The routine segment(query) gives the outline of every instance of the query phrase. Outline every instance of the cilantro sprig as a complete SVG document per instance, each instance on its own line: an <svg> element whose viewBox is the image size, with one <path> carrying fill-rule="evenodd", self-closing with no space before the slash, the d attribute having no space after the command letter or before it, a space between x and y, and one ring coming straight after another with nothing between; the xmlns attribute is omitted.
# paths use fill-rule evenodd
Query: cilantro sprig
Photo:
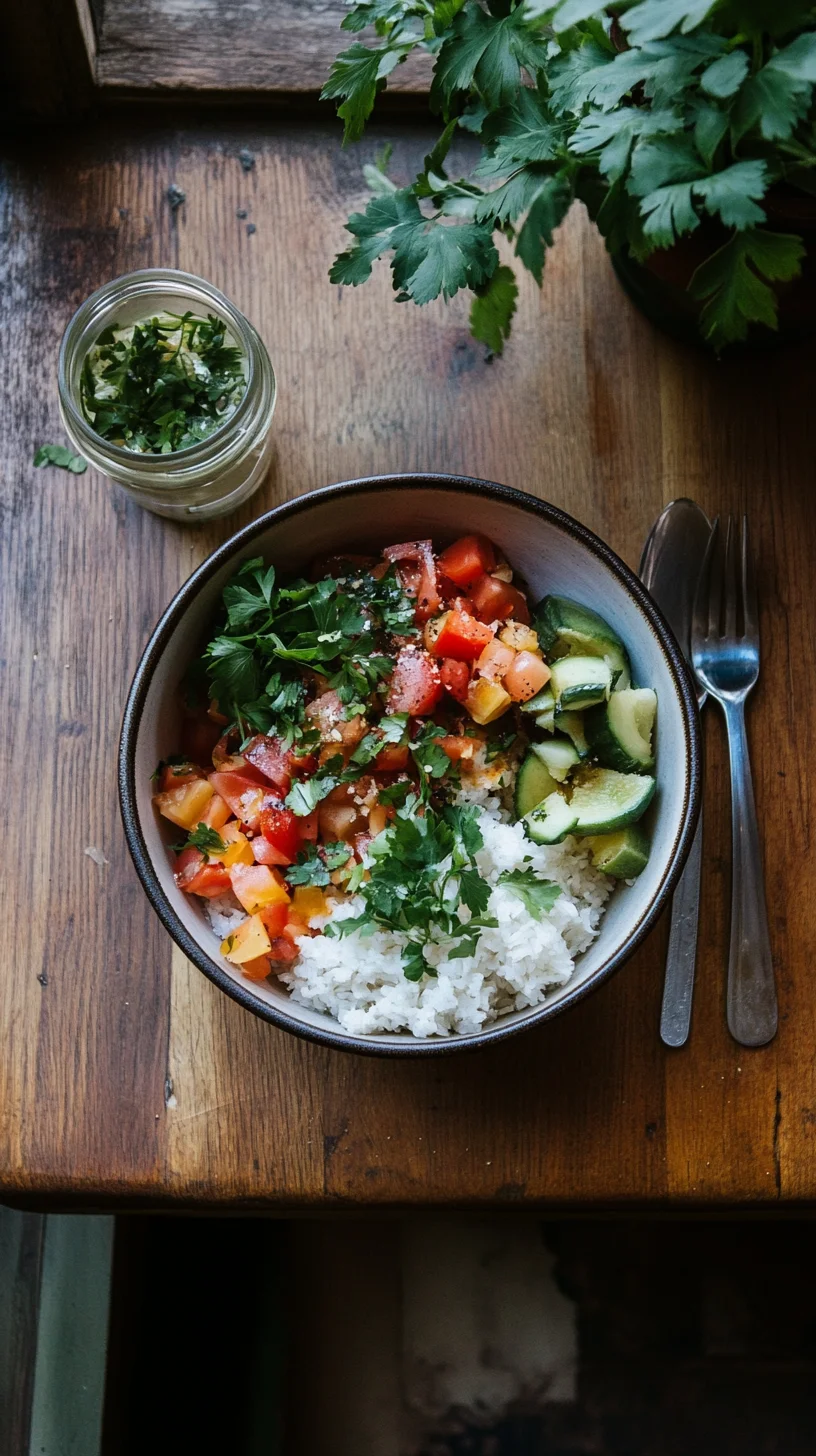
<svg viewBox="0 0 816 1456"><path fill-rule="evenodd" d="M165 454L189 447L211 435L235 409L247 389L241 350L227 341L226 323L213 315L202 318L189 312L182 315L164 314L143 320L128 330L114 322L100 334L84 360L80 383L82 410L98 435L138 453Z"/></svg>
<svg viewBox="0 0 816 1456"><path fill-rule="evenodd" d="M509 333L519 294L513 270L499 260L494 233L511 241L518 261L539 283L555 231L576 198L585 203L613 254L627 254L638 263L708 224L709 251L687 289L700 305L699 330L716 350L747 335L750 325L778 326L776 285L798 277L805 248L799 232L769 229L766 198L780 182L809 196L816 192L816 6L789 0L629 0L609 6L589 0L357 0L342 23L346 31L374 33L370 44L356 39L334 64L323 94L338 101L346 142L358 140L389 76L414 48L431 53L435 62L430 102L443 131L411 183L400 187L387 174L387 156L363 169L373 195L365 208L348 218L351 245L335 259L331 281L356 286L368 280L376 260L388 254L397 297L421 303L465 289L472 292L471 331L495 353L500 353ZM454 143L464 133L477 140L481 152L475 165L463 173Z"/></svg>
<svg viewBox="0 0 816 1456"><path fill-rule="evenodd" d="M357 890L364 907L359 915L329 922L325 934L344 937L356 930L369 934L378 927L404 933L408 939L402 957L405 978L414 982L436 974L425 953L442 935L455 944L447 955L471 955L482 929L497 922L486 914L491 888L479 873L474 856L484 844L474 809L466 806L447 806L439 812L428 805L420 815L418 796L410 796L391 824L371 842L367 859L368 877ZM458 906L465 906L470 917L462 921Z"/></svg>
<svg viewBox="0 0 816 1456"><path fill-rule="evenodd" d="M291 886L311 886L324 887L330 885L332 873L347 866L351 854L350 846L342 841L336 841L320 846L310 842L299 853L295 864L286 869L286 879Z"/></svg>
<svg viewBox="0 0 816 1456"><path fill-rule="evenodd" d="M172 846L176 853L180 853L190 847L197 849L207 857L224 851L228 847L217 831L201 822L190 832L186 840L179 844Z"/></svg>

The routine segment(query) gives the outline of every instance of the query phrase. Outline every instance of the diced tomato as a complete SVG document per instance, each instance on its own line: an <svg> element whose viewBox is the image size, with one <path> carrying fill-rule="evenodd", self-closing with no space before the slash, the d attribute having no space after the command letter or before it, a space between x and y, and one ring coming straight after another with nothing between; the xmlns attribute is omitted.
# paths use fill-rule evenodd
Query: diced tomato
<svg viewBox="0 0 816 1456"><path fill-rule="evenodd" d="M299 954L299 949L295 942L286 935L282 935L272 940L270 954L273 961L285 964L291 964L296 960Z"/></svg>
<svg viewBox="0 0 816 1456"><path fill-rule="evenodd" d="M199 868L204 862L204 855L197 849L191 846L181 851L177 857L174 877L178 888L187 891L190 882L195 876Z"/></svg>
<svg viewBox="0 0 816 1456"><path fill-rule="evenodd" d="M486 537L479 535L471 535L460 538L439 555L439 569L459 586L467 588L483 574L489 573L495 565L496 559L494 547Z"/></svg>
<svg viewBox="0 0 816 1456"><path fill-rule="evenodd" d="M248 980L260 982L268 978L272 969L270 956L261 956L253 960L241 964L241 972Z"/></svg>
<svg viewBox="0 0 816 1456"><path fill-rule="evenodd" d="M314 759L309 755L298 758L279 738L266 735L256 735L243 750L243 756L265 779L287 793L291 787L293 775L299 771L307 770L316 766Z"/></svg>
<svg viewBox="0 0 816 1456"><path fill-rule="evenodd" d="M186 761L175 764L164 763L159 774L158 787L160 792L166 792L184 784L203 777L202 771L192 762Z"/></svg>
<svg viewBox="0 0 816 1456"><path fill-rule="evenodd" d="M551 675L550 669L537 654L525 650L517 653L514 662L504 676L503 685L512 698L518 702L524 702L535 696L549 680Z"/></svg>
<svg viewBox="0 0 816 1456"><path fill-rule="evenodd" d="M349 803L329 803L325 801L320 805L319 814L320 834L324 843L339 841L351 843L356 830L365 820L361 815L357 806Z"/></svg>
<svg viewBox="0 0 816 1456"><path fill-rule="evenodd" d="M470 597L477 615L483 623L510 618L527 625L530 620L530 612L524 595L511 584L503 582L489 575L483 575L471 587Z"/></svg>
<svg viewBox="0 0 816 1456"><path fill-rule="evenodd" d="M228 872L232 888L238 899L248 913L252 915L267 905L280 903L287 904L290 897L278 874L266 866L257 864L248 865L236 864Z"/></svg>
<svg viewBox="0 0 816 1456"><path fill-rule="evenodd" d="M388 773L399 772L407 767L409 760L409 745L405 744L386 744L377 756L374 766L377 773Z"/></svg>
<svg viewBox="0 0 816 1456"><path fill-rule="evenodd" d="M476 668L479 675L491 681L500 681L511 668L514 662L516 655L513 649L494 638L483 651L476 664Z"/></svg>
<svg viewBox="0 0 816 1456"><path fill-rule="evenodd" d="M468 662L476 660L485 648L493 639L494 634L489 627L469 614L459 610L450 610L443 620L443 625L437 637L434 650L437 656Z"/></svg>
<svg viewBox="0 0 816 1456"><path fill-rule="evenodd" d="M229 872L218 861L209 861L203 865L186 887L187 892L206 898L218 898L228 892L231 887Z"/></svg>
<svg viewBox="0 0 816 1456"><path fill-rule="evenodd" d="M441 698L443 689L438 665L423 651L411 647L401 650L397 659L389 690L387 706L390 712L399 713L406 712L413 716L422 716L431 713Z"/></svg>
<svg viewBox="0 0 816 1456"><path fill-rule="evenodd" d="M440 680L444 688L458 701L464 704L466 701L469 687L470 675L468 665L464 662L452 659L444 659L440 665Z"/></svg>
<svg viewBox="0 0 816 1456"><path fill-rule="evenodd" d="M281 866L285 867L291 865L292 859L281 851L261 833L254 835L250 844L255 863L272 866Z"/></svg>
<svg viewBox="0 0 816 1456"><path fill-rule="evenodd" d="M300 849L302 841L297 816L281 805L280 801L270 795L265 797L260 809L260 826L263 837L285 856L288 863L294 862Z"/></svg>
<svg viewBox="0 0 816 1456"><path fill-rule="evenodd" d="M254 914L240 923L236 930L226 937L221 944L221 952L231 963L242 966L270 954L270 939L258 914Z"/></svg>
<svg viewBox="0 0 816 1456"><path fill-rule="evenodd" d="M283 933L289 917L291 907L286 901L281 901L261 907L258 913L272 941Z"/></svg>
<svg viewBox="0 0 816 1456"><path fill-rule="evenodd" d="M447 735L437 740L439 746L453 762L472 759L479 746L479 740L469 736L459 735Z"/></svg>
<svg viewBox="0 0 816 1456"><path fill-rule="evenodd" d="M155 795L153 801L155 806L162 815L183 829L192 830L199 821L206 807L213 795L213 785L203 778L195 778L177 787Z"/></svg>
<svg viewBox="0 0 816 1456"><path fill-rule="evenodd" d="M252 830L256 830L259 825L260 808L265 796L264 787L257 781L254 769L251 776L246 773L221 772L217 771L209 775L209 784L227 803L235 816Z"/></svg>
<svg viewBox="0 0 816 1456"><path fill-rule="evenodd" d="M319 819L317 808L311 814L297 818L297 822L300 838L302 842L314 842L318 839Z"/></svg>
<svg viewBox="0 0 816 1456"><path fill-rule="evenodd" d="M328 744L335 752L356 746L367 732L364 717L356 716L351 719L345 718L345 708L336 691L328 690L313 700L306 708L306 716L316 724L323 742Z"/></svg>
<svg viewBox="0 0 816 1456"><path fill-rule="evenodd" d="M212 829L219 830L226 824L230 817L231 811L225 800L219 794L214 793L200 821Z"/></svg>
<svg viewBox="0 0 816 1456"><path fill-rule="evenodd" d="M441 599L438 586L436 566L431 540L423 540L403 543L385 548L382 555L391 562L416 562L419 568L419 576L416 587L416 603L415 616L418 623L424 623L438 611Z"/></svg>

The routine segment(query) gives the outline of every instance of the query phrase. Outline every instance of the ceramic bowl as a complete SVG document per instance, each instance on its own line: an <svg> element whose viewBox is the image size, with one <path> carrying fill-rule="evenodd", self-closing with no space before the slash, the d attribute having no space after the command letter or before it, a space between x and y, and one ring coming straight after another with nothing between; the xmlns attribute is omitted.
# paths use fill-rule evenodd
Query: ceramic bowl
<svg viewBox="0 0 816 1456"><path fill-rule="evenodd" d="M442 1055L493 1042L547 1020L576 1003L623 964L652 928L678 877L693 836L700 798L700 742L696 701L690 676L672 633L638 579L600 539L560 510L530 495L489 482L441 475L404 475L353 481L327 487L278 507L247 526L214 552L180 589L159 622L143 654L127 699L120 748L119 773L121 806L126 836L142 885L164 925L187 956L223 991L256 1015L291 1032L334 1047L384 1055ZM598 611L614 625L630 650L634 681L654 686L658 694L657 792L646 821L653 840L649 863L637 881L616 887L595 942L577 961L573 979L536 1007L509 1014L473 1035L418 1039L408 1033L363 1037L347 1034L332 1018L299 1005L271 983L251 984L223 958L199 902L176 889L168 847L174 829L158 818L151 802L151 776L157 762L178 748L177 692L188 662L201 650L225 585L244 558L261 555L284 573L298 573L316 556L371 549L397 540L430 537L443 544L466 532L480 531L496 542L536 599L548 592L569 596Z"/></svg>

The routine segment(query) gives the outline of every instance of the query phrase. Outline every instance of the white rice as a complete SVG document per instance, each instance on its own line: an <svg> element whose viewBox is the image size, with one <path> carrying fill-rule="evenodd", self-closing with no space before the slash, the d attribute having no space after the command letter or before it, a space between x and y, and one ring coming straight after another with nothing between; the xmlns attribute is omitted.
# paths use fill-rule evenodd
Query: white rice
<svg viewBox="0 0 816 1456"><path fill-rule="evenodd" d="M474 805L485 846L475 855L479 871L492 887L487 913L499 921L497 928L483 928L474 955L448 960L444 937L427 949L427 957L438 973L419 982L405 980L401 956L406 936L380 929L367 936L357 931L342 939L321 935L301 937L299 960L279 976L295 1001L334 1017L347 1032L360 1036L407 1031L418 1037L474 1033L503 1014L541 1004L548 992L572 979L576 957L593 942L613 882L591 865L589 854L574 838L556 846L535 846L503 807L499 768L477 767L457 796L457 802ZM537 919L507 886L497 883L502 872L529 868L542 878L558 883L562 892L549 913ZM223 938L245 917L230 896L206 903L214 933ZM331 916L313 919L314 928L358 914L364 906L357 896L335 905Z"/></svg>

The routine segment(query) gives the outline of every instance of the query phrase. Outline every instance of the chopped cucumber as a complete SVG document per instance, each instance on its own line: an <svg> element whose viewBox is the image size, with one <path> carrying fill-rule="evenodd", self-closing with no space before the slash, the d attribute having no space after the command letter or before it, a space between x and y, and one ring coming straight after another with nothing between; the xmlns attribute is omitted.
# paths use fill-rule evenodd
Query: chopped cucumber
<svg viewBox="0 0 816 1456"><path fill-rule="evenodd" d="M551 734L555 732L554 705L553 707L539 714L534 720L537 727L543 731Z"/></svg>
<svg viewBox="0 0 816 1456"><path fill-rule="evenodd" d="M598 705L587 712L585 721L587 737L594 752L601 764L627 773L648 770L654 766L652 738L657 706L657 695L651 688L629 689L613 692L607 703Z"/></svg>
<svg viewBox="0 0 816 1456"><path fill-rule="evenodd" d="M550 795L557 790L558 785L545 764L535 753L531 751L520 765L517 775L515 789L515 810L517 819L521 819Z"/></svg>
<svg viewBox="0 0 816 1456"><path fill-rule="evenodd" d="M577 817L570 803L559 793L553 792L541 803L524 817L524 824L528 837L536 843L542 845L559 843L576 829Z"/></svg>
<svg viewBox="0 0 816 1456"><path fill-rule="evenodd" d="M654 795L656 784L654 777L648 775L623 773L607 768L593 768L583 770L581 783L574 788L569 806L576 816L577 833L587 835L603 834L626 827L640 818Z"/></svg>
<svg viewBox="0 0 816 1456"><path fill-rule="evenodd" d="M554 695L548 684L533 697L519 704L521 712L537 714L551 710L554 706Z"/></svg>
<svg viewBox="0 0 816 1456"><path fill-rule="evenodd" d="M628 687L631 681L628 658L623 642L608 622L590 609L566 598L548 595L536 606L533 625L538 633L540 644L550 662L568 656L594 656L604 658L610 669L613 687Z"/></svg>
<svg viewBox="0 0 816 1456"><path fill-rule="evenodd" d="M560 711L554 715L554 727L570 738L581 759L587 758L590 753L590 746L585 733L583 716L579 713L574 711Z"/></svg>
<svg viewBox="0 0 816 1456"><path fill-rule="evenodd" d="M532 744L532 751L545 766L556 781L563 783L580 761L579 755L573 744L567 739L553 739L547 742Z"/></svg>
<svg viewBox="0 0 816 1456"><path fill-rule="evenodd" d="M551 683L556 703L556 711L584 709L603 702L609 697L612 683L612 674L609 665L600 657L584 655L561 658L553 663Z"/></svg>
<svg viewBox="0 0 816 1456"><path fill-rule="evenodd" d="M634 879L645 868L649 855L649 840L639 825L633 824L612 833L588 837L586 841L591 850L593 864L611 877L619 879Z"/></svg>

